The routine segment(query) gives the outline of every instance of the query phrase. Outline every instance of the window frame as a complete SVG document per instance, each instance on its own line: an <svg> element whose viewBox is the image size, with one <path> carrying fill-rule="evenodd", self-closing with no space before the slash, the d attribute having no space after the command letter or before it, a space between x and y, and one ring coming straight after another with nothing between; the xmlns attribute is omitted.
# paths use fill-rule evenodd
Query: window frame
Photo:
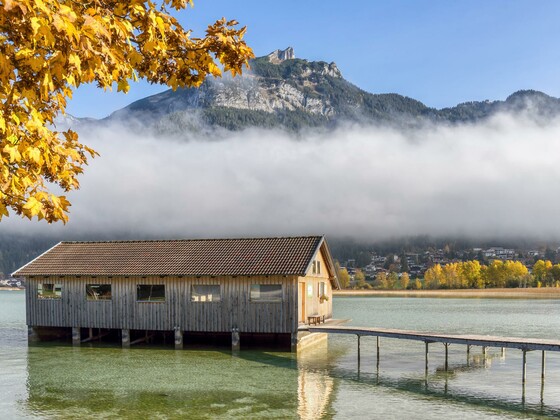
<svg viewBox="0 0 560 420"><path fill-rule="evenodd" d="M112 284L110 283L86 283L85 287L85 291L86 301L91 302L112 301L113 297L112 292ZM88 295L88 288L92 286L109 286L109 292L110 294L108 298L104 297L105 298L91 298L89 293Z"/></svg>
<svg viewBox="0 0 560 420"><path fill-rule="evenodd" d="M322 295L326 296L327 295L327 291L326 282L322 281L320 281L318 287L318 296L320 299Z"/></svg>
<svg viewBox="0 0 560 420"><path fill-rule="evenodd" d="M39 282L37 288L37 295L36 295L38 300L61 300L63 291L62 290L62 283L50 282ZM52 285L52 295L48 296L44 295L44 285ZM59 289L58 292L60 294L57 294L57 289Z"/></svg>
<svg viewBox="0 0 560 420"><path fill-rule="evenodd" d="M283 284L279 283L272 283L274 284L266 283L251 283L249 289L249 301L252 303L284 303L284 289ZM281 294L279 299L269 299L253 298L253 290L254 286L259 286L259 294L261 294L260 287L265 286L279 286Z"/></svg>
<svg viewBox="0 0 560 420"><path fill-rule="evenodd" d="M167 298L166 285L164 284L153 284L137 283L136 286L136 302L139 303L165 303L167 302ZM142 286L149 286L153 288L155 286L163 286L163 300L154 300L148 299L150 300L139 299L139 288ZM150 295L151 297L151 292Z"/></svg>
<svg viewBox="0 0 560 420"><path fill-rule="evenodd" d="M221 303L222 301L222 285L220 284L191 284L191 300L189 300L193 303ZM196 287L216 287L218 288L218 292L219 300L195 300L194 297L194 288ZM207 298L208 294L206 294ZM214 296L213 293L212 296Z"/></svg>

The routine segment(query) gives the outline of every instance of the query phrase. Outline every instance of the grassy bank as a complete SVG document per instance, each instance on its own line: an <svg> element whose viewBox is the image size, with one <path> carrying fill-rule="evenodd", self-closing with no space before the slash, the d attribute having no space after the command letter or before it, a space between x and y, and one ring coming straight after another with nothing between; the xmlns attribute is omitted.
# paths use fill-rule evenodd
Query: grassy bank
<svg viewBox="0 0 560 420"><path fill-rule="evenodd" d="M463 289L441 290L347 290L333 291L333 296L366 296L389 297L409 297L464 298L486 298L525 299L560 299L560 288L497 288L493 289Z"/></svg>

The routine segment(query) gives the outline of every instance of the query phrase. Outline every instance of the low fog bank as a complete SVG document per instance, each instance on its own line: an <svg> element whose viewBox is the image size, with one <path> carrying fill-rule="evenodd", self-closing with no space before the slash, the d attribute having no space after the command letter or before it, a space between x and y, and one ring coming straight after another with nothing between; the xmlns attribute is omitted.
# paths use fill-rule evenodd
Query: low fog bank
<svg viewBox="0 0 560 420"><path fill-rule="evenodd" d="M251 130L229 134L224 140L180 142L171 139L139 136L117 126L80 132L81 140L101 153L101 157L94 159L81 178L81 189L68 195L72 203L70 221L66 226L24 221L13 215L1 222L2 231L10 232L103 238L134 237L199 237L319 234L369 241L416 235L449 236L483 239L494 238L533 238L552 239L560 237L560 224L556 223L560 209L560 197L556 191L560 181L560 120L543 126L530 119L500 115L482 124L455 126L428 126L413 130L348 126L326 133L310 133L298 141L279 131Z"/></svg>

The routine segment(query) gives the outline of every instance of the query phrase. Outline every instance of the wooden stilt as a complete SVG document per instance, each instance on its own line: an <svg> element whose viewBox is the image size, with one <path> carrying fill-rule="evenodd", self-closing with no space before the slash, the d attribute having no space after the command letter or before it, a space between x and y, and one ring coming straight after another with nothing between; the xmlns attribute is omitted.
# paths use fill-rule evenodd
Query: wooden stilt
<svg viewBox="0 0 560 420"><path fill-rule="evenodd" d="M467 345L467 367L471 366L470 365L470 349L471 345Z"/></svg>
<svg viewBox="0 0 560 420"><path fill-rule="evenodd" d="M298 333L297 331L291 334L291 351L292 353L296 353L297 351L298 337Z"/></svg>
<svg viewBox="0 0 560 420"><path fill-rule="evenodd" d="M238 352L240 349L240 338L239 329L235 327L232 330L232 352Z"/></svg>
<svg viewBox="0 0 560 420"><path fill-rule="evenodd" d="M546 357L544 349L542 352L541 364L541 376L542 382L544 382L545 376L545 367Z"/></svg>
<svg viewBox="0 0 560 420"><path fill-rule="evenodd" d="M484 346L482 348L482 353L485 358L487 354L487 348L488 347Z"/></svg>
<svg viewBox="0 0 560 420"><path fill-rule="evenodd" d="M130 330L126 329L122 329L121 332L122 347L125 348L129 348L131 344L130 341Z"/></svg>
<svg viewBox="0 0 560 420"><path fill-rule="evenodd" d="M73 327L72 330L72 342L74 346L79 346L81 341L81 331L80 327Z"/></svg>
<svg viewBox="0 0 560 420"><path fill-rule="evenodd" d="M380 339L378 335L376 338L376 347L377 361L379 364L380 354Z"/></svg>
<svg viewBox="0 0 560 420"><path fill-rule="evenodd" d="M357 351L358 362L358 366L360 365L361 357L361 348L360 342L361 336L359 335L357 335L358 340L357 341L358 346Z"/></svg>
<svg viewBox="0 0 560 420"><path fill-rule="evenodd" d="M183 331L178 326L174 331L174 342L175 348L176 350L180 350L183 349Z"/></svg>
<svg viewBox="0 0 560 420"><path fill-rule="evenodd" d="M37 333L37 329L34 327L28 327L28 342L33 343L33 342L37 342L40 340L38 335Z"/></svg>
<svg viewBox="0 0 560 420"><path fill-rule="evenodd" d="M522 350L523 354L523 360L522 365L523 363L522 370L522 382L524 386L526 383L526 355L527 351L526 350Z"/></svg>
<svg viewBox="0 0 560 420"><path fill-rule="evenodd" d="M444 343L445 349L445 370L447 373L448 369L448 351L449 343Z"/></svg>
<svg viewBox="0 0 560 420"><path fill-rule="evenodd" d="M429 367L429 342L426 341L425 344L425 375L427 378Z"/></svg>

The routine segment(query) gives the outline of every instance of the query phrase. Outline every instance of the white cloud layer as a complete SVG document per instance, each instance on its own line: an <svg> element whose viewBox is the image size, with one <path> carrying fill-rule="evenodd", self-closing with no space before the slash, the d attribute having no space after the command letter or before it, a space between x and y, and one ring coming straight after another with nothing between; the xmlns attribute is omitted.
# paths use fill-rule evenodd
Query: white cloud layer
<svg viewBox="0 0 560 420"><path fill-rule="evenodd" d="M31 233L88 234L117 236L199 237L266 235L326 234L372 240L422 234L464 236L481 239L502 237L557 238L560 234L558 219L560 212L560 121L542 126L528 119L501 115L484 124L437 127L431 126L406 132L387 128L346 127L324 134L310 133L298 141L279 131L252 130L230 134L224 140L180 142L171 139L136 136L119 127L81 133L81 140L102 153L90 165L81 179L82 189L69 195L72 204L71 221L64 227L20 220L15 215L1 222L3 230Z"/></svg>

